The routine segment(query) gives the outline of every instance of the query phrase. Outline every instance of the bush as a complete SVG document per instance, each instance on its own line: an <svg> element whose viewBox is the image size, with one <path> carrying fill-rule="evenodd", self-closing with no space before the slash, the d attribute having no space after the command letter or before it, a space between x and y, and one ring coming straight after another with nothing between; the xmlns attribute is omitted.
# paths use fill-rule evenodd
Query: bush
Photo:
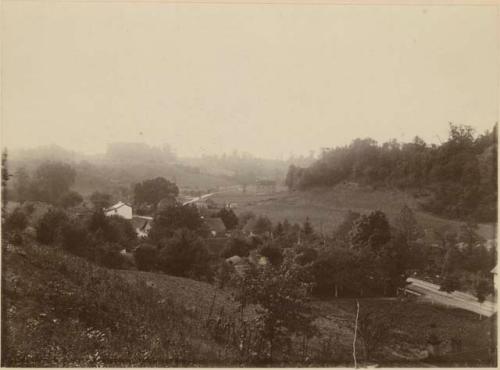
<svg viewBox="0 0 500 370"><path fill-rule="evenodd" d="M317 259L318 255L317 251L313 248L307 247L300 249L298 254L295 260L296 263L303 266L310 263L314 262Z"/></svg>
<svg viewBox="0 0 500 370"><path fill-rule="evenodd" d="M91 248L91 242L89 239L89 234L87 229L80 223L76 221L72 221L64 224L61 228L61 243L64 249L74 254L79 256L83 256L92 258L93 256Z"/></svg>
<svg viewBox="0 0 500 370"><path fill-rule="evenodd" d="M122 245L115 243L106 243L100 244L96 247L96 262L101 265L108 268L119 268L123 267L125 263L124 259L120 253L122 249Z"/></svg>
<svg viewBox="0 0 500 370"><path fill-rule="evenodd" d="M192 232L185 229L183 229L176 232L171 239L165 240L161 243L161 247L158 258L160 269L166 273L171 275L198 278L202 278L211 279L209 264L208 252L202 239Z"/></svg>
<svg viewBox="0 0 500 370"><path fill-rule="evenodd" d="M156 269L157 265L158 255L158 249L153 245L144 243L140 245L135 249L134 254L136 265L139 270L147 271L151 271Z"/></svg>
<svg viewBox="0 0 500 370"><path fill-rule="evenodd" d="M282 251L279 247L271 245L267 245L263 246L260 250L260 254L268 259L271 264L275 266L276 266L280 265L283 260L283 255Z"/></svg>
<svg viewBox="0 0 500 370"><path fill-rule="evenodd" d="M54 243L58 237L63 226L65 224L68 222L68 217L65 212L55 209L51 209L41 217L36 226L37 239L40 243L47 244Z"/></svg>

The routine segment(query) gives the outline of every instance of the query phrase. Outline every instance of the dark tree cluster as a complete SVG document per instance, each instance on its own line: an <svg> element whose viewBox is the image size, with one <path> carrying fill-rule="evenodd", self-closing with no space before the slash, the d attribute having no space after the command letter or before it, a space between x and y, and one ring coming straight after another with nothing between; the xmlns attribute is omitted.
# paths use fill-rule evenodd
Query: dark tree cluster
<svg viewBox="0 0 500 370"><path fill-rule="evenodd" d="M116 268L125 267L126 261L120 256L120 251L124 249L130 249L136 244L136 232L129 221L118 216L107 217L101 210L97 210L87 218L71 218L63 209L51 209L40 218L35 227L37 241L46 245L59 245L71 253L88 259L107 267Z"/></svg>
<svg viewBox="0 0 500 370"><path fill-rule="evenodd" d="M419 194L427 192L432 196L422 202L427 210L447 217L459 219L473 219L477 221L492 222L497 219L497 126L481 135L475 135L471 127L450 124L450 131L448 140L439 145L428 145L417 136L412 143L400 143L395 140L379 145L372 139L356 139L349 146L323 151L321 158L307 168L302 168L291 165L286 177L286 183L290 190L304 189L316 186L333 186L345 181L351 181L376 187L394 187L415 191Z"/></svg>
<svg viewBox="0 0 500 370"><path fill-rule="evenodd" d="M207 250L204 240L196 233L186 228L182 228L177 230L169 237L164 237L159 243L145 243L141 244L134 250L134 254L137 266L140 270L149 271L160 271L170 275L186 277L201 280L211 281L213 277L213 273L212 262Z"/></svg>
<svg viewBox="0 0 500 370"><path fill-rule="evenodd" d="M134 203L137 207L150 206L154 211L160 201L166 198L171 198L175 199L179 194L179 190L176 184L162 177L157 177L157 178L146 180L134 186Z"/></svg>
<svg viewBox="0 0 500 370"><path fill-rule="evenodd" d="M28 201L41 201L66 208L77 206L83 202L83 196L70 188L75 184L76 174L75 169L68 164L61 162L50 161L41 163L31 176L22 166L13 175L13 186L16 199L21 202Z"/></svg>

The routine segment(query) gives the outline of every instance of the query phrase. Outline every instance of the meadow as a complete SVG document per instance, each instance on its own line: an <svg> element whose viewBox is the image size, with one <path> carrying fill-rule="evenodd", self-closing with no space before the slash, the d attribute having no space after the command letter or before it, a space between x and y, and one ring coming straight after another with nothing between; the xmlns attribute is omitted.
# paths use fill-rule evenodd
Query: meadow
<svg viewBox="0 0 500 370"><path fill-rule="evenodd" d="M288 192L284 187L275 192L258 193L255 188L249 186L244 194L241 190L232 190L216 194L211 198L218 203L236 203L235 212L239 214L250 211L258 215L265 215L274 223L288 219L289 222L302 224L308 218L317 231L329 234L342 222L348 211L364 214L376 209L385 212L390 222L395 219L403 207L407 205L414 210L417 221L423 229L444 230L442 229L457 230L462 222L442 218L421 210L418 200L411 194L397 190L385 189L373 189L369 187L355 186L347 184L341 184L331 188L317 188L305 191L298 191ZM484 239L495 239L496 226L492 224L479 224L477 231Z"/></svg>

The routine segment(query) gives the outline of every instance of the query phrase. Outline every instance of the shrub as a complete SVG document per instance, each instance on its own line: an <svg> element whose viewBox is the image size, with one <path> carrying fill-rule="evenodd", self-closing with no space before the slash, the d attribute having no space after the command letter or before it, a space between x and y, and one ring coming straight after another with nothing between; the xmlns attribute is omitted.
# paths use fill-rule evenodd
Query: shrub
<svg viewBox="0 0 500 370"><path fill-rule="evenodd" d="M61 228L61 243L64 249L74 254L79 256L83 256L92 258L91 242L89 238L89 234L87 229L80 223L76 221L72 221L64 224Z"/></svg>
<svg viewBox="0 0 500 370"><path fill-rule="evenodd" d="M205 278L210 279L211 275L209 265L208 252L202 239L192 232L186 229L181 229L175 233L172 238L162 241L158 259L161 270L168 274L179 276L186 276L197 278Z"/></svg>
<svg viewBox="0 0 500 370"><path fill-rule="evenodd" d="M441 283L439 290L445 292L450 293L460 288L460 283L458 277L454 275L447 275L443 280Z"/></svg>
<svg viewBox="0 0 500 370"><path fill-rule="evenodd" d="M99 244L96 248L96 262L101 265L108 268L121 268L125 263L124 259L120 253L122 249L122 245L115 243L105 243L103 244Z"/></svg>
<svg viewBox="0 0 500 370"><path fill-rule="evenodd" d="M280 265L283 260L283 255L282 251L279 247L267 244L260 249L260 254L268 259L271 264L275 266L276 266Z"/></svg>
<svg viewBox="0 0 500 370"><path fill-rule="evenodd" d="M55 242L60 233L62 226L68 222L68 217L65 212L55 209L51 209L41 217L36 226L37 240L41 243L45 244L49 244Z"/></svg>
<svg viewBox="0 0 500 370"><path fill-rule="evenodd" d="M134 252L134 256L137 267L139 270L150 271L154 270L157 266L158 254L158 250L155 246L150 244L145 243L140 245L136 248Z"/></svg>
<svg viewBox="0 0 500 370"><path fill-rule="evenodd" d="M295 261L297 263L303 266L312 262L316 260L318 256L318 255L317 251L313 248L307 247L300 249Z"/></svg>
<svg viewBox="0 0 500 370"><path fill-rule="evenodd" d="M237 280L236 300L240 302L243 307L250 304L259 305L261 309L256 310L256 317L252 329L262 340L262 344L256 351L261 360L268 364L273 361L276 354L286 349L287 345L294 336L311 336L317 331L313 323L315 316L307 302L308 284L304 283L301 269L297 269L291 261L287 260L278 268L267 266L259 268L250 269L246 275Z"/></svg>

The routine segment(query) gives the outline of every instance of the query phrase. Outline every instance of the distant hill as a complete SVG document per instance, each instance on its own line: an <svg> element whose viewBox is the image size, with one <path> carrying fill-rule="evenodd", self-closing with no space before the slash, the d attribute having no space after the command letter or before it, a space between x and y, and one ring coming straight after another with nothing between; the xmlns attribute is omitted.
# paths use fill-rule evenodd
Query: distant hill
<svg viewBox="0 0 500 370"><path fill-rule="evenodd" d="M101 155L87 155L67 150L58 146L41 147L27 150L20 150L9 152L8 162L9 170L14 176L9 186L15 181L16 171L20 168L26 169L28 173L32 173L42 163L46 161L57 161L68 163L75 169L77 174L74 189L84 195L88 195L96 190L106 192L120 196L129 193L132 185L146 179L162 176L177 183L179 187L205 191L236 184L235 180L228 176L216 175L210 173L202 168L187 166L173 159L171 155L162 151L148 150L149 147L122 144L115 147L108 153ZM132 154L135 149L137 155ZM129 154L122 156L124 152ZM127 148L132 149L127 152Z"/></svg>

